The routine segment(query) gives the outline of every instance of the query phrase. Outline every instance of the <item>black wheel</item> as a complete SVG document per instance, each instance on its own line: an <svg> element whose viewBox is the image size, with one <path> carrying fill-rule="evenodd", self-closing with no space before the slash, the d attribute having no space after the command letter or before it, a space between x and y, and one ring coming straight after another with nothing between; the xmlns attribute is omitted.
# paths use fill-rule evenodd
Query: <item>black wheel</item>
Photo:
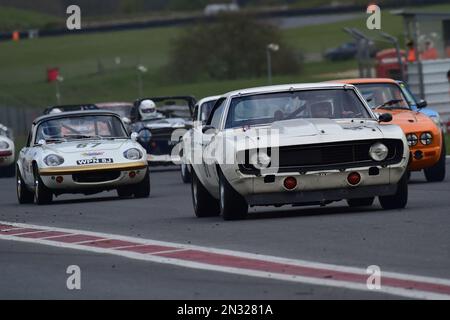
<svg viewBox="0 0 450 320"><path fill-rule="evenodd" d="M15 169L16 167L14 163L9 166L5 168L5 171L3 176L9 178L11 178L15 176Z"/></svg>
<svg viewBox="0 0 450 320"><path fill-rule="evenodd" d="M145 176L145 177L141 182L134 186L134 196L137 198L148 198L150 195L151 188L150 181L150 174L148 169L145 175Z"/></svg>
<svg viewBox="0 0 450 320"><path fill-rule="evenodd" d="M194 169L192 169L191 180L191 187L193 203L195 215L199 218L208 217L219 216L220 212L219 201L212 196L203 185L195 173Z"/></svg>
<svg viewBox="0 0 450 320"><path fill-rule="evenodd" d="M220 211L222 215L224 220L237 220L244 219L248 212L248 205L246 201L229 183L220 171L219 173L220 203Z"/></svg>
<svg viewBox="0 0 450 320"><path fill-rule="evenodd" d="M442 148L441 155L438 162L432 167L425 169L424 170L425 176L428 182L440 182L444 180L446 175L446 147L444 135L443 134Z"/></svg>
<svg viewBox="0 0 450 320"><path fill-rule="evenodd" d="M133 196L133 191L132 191L130 186L125 186L127 187L121 187L117 189L117 193L120 198L129 198Z"/></svg>
<svg viewBox="0 0 450 320"><path fill-rule="evenodd" d="M53 199L53 195L51 191L45 186L40 177L37 167L35 165L34 170L35 190L34 195L34 199L36 204L41 205L46 205L51 203Z"/></svg>
<svg viewBox="0 0 450 320"><path fill-rule="evenodd" d="M15 169L17 170L16 177L16 186L17 196L19 204L29 204L33 203L34 199L34 195L26 186L21 176L21 174L18 168Z"/></svg>
<svg viewBox="0 0 450 320"><path fill-rule="evenodd" d="M181 164L181 177L183 182L186 183L190 183L192 178L191 176L191 172L190 172L187 164Z"/></svg>
<svg viewBox="0 0 450 320"><path fill-rule="evenodd" d="M405 173L398 183L397 186L397 190L395 194L391 196L380 196L379 199L381 205L383 209L387 210L392 209L402 209L406 207L408 200L408 188L407 173Z"/></svg>
<svg viewBox="0 0 450 320"><path fill-rule="evenodd" d="M349 199L347 201L349 207L357 207L372 206L374 201L374 197L370 197L370 198Z"/></svg>

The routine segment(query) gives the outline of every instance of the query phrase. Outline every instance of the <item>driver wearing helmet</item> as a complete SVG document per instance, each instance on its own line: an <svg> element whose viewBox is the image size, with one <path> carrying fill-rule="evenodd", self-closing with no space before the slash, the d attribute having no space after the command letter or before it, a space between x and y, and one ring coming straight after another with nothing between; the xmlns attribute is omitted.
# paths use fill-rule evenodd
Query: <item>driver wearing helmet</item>
<svg viewBox="0 0 450 320"><path fill-rule="evenodd" d="M156 110L156 104L151 100L142 100L139 106L139 112L140 116L143 121L148 120L154 119L163 118L163 115Z"/></svg>

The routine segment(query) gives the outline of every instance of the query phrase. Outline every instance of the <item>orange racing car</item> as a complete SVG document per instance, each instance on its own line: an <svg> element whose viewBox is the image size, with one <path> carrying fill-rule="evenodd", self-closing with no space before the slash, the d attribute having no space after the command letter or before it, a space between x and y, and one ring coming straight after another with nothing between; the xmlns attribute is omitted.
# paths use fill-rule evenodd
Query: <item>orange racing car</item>
<svg viewBox="0 0 450 320"><path fill-rule="evenodd" d="M333 82L352 84L356 86L372 108L383 113L387 112L392 114L393 120L391 123L399 125L405 133L410 149L410 161L408 169L411 171L419 171L424 170L427 181L432 182L437 182L445 180L446 170L446 153L445 140L441 130L432 119L418 111L413 111L410 106L407 98L399 85L395 80L379 78L359 78L334 81Z"/></svg>

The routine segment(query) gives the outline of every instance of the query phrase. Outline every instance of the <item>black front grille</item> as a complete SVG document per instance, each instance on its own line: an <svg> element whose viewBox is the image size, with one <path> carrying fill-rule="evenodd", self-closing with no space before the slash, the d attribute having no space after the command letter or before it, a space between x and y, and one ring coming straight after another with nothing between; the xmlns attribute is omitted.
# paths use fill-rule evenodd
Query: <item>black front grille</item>
<svg viewBox="0 0 450 320"><path fill-rule="evenodd" d="M86 172L73 174L72 177L75 182L82 183L95 183L106 182L115 180L119 178L121 173L120 171L101 171L97 172Z"/></svg>
<svg viewBox="0 0 450 320"><path fill-rule="evenodd" d="M372 166L387 165L397 163L401 161L403 154L403 143L401 140L387 139L381 140L370 140L350 142L292 146L280 147L279 150L272 150L273 153L278 151L279 157L279 165L272 164L272 166L279 168L279 172L288 171L295 171L302 172L314 170L329 169L343 169L353 167L356 165L367 166ZM370 147L376 142L380 142L384 144L388 147L389 151L387 158L381 162L374 161L369 154ZM257 170L250 164L246 155L244 164L240 166L241 171L245 173L255 173Z"/></svg>

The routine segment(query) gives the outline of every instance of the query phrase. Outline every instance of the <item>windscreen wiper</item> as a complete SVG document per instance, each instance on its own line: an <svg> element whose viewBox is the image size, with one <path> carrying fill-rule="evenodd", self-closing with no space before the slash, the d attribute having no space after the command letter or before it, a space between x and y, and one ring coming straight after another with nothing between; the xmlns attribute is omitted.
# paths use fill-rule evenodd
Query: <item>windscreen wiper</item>
<svg viewBox="0 0 450 320"><path fill-rule="evenodd" d="M390 109L385 107L389 106L390 108L393 105L403 102L403 100L397 99L392 99L380 105L375 107L374 110L376 110L381 108ZM399 107L400 109L404 109L403 107Z"/></svg>

